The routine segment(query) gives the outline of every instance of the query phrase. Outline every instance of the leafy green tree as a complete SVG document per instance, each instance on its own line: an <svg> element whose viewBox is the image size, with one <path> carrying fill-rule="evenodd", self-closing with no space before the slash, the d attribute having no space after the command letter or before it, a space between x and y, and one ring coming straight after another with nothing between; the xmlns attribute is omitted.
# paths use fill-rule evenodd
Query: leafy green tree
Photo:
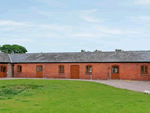
<svg viewBox="0 0 150 113"><path fill-rule="evenodd" d="M101 52L101 50L99 50L96 49L96 50L92 52Z"/></svg>
<svg viewBox="0 0 150 113"><path fill-rule="evenodd" d="M94 52L101 52L101 50L99 50L95 49L97 50L93 51ZM80 50L82 51L80 52L91 52L91 51Z"/></svg>
<svg viewBox="0 0 150 113"><path fill-rule="evenodd" d="M115 49L115 51L124 51L120 49L119 49Z"/></svg>
<svg viewBox="0 0 150 113"><path fill-rule="evenodd" d="M81 50L81 52L87 52L85 50Z"/></svg>
<svg viewBox="0 0 150 113"><path fill-rule="evenodd" d="M18 45L12 45L12 51L15 53L26 53L27 51L25 47Z"/></svg>
<svg viewBox="0 0 150 113"><path fill-rule="evenodd" d="M2 52L11 54L12 53L26 53L27 51L25 47L18 45L15 44L13 45L6 44L1 47L0 48L0 49Z"/></svg>
<svg viewBox="0 0 150 113"><path fill-rule="evenodd" d="M1 47L0 48L2 52L7 53L11 53L12 49L12 46L8 44L4 45Z"/></svg>

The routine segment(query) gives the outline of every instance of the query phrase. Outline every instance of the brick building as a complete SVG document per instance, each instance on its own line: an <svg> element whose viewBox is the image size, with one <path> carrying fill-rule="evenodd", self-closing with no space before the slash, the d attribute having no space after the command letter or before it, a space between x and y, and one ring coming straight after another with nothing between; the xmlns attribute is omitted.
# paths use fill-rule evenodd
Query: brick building
<svg viewBox="0 0 150 113"><path fill-rule="evenodd" d="M150 80L150 51L116 51L114 52L89 52L83 53L85 52L52 53L36 53L14 54L10 54L0 53L0 76L1 78L5 77L26 78L58 78L79 79L101 79L99 80L105 79L103 80L110 79L132 80Z"/></svg>

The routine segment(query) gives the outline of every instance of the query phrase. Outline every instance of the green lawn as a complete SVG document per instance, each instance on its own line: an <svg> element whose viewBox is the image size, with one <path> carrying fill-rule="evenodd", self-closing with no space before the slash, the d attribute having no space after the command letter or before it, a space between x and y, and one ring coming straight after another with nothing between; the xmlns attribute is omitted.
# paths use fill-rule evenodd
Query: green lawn
<svg viewBox="0 0 150 113"><path fill-rule="evenodd" d="M25 79L23 80L0 80L0 113L149 113L150 111L150 95L144 94L140 92L136 92L122 89L116 88L98 83L85 81L80 81L58 80L30 80Z"/></svg>

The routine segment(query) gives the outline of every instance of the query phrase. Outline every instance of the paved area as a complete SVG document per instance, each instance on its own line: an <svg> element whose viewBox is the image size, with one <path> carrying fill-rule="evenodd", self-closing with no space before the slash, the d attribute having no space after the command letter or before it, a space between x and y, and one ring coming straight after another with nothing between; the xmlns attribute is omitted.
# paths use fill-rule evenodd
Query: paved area
<svg viewBox="0 0 150 113"><path fill-rule="evenodd" d="M78 79L47 79L50 80L71 80L86 81L96 82L100 83L105 84L116 87L126 89L135 91L144 92L146 90L150 91L150 81L134 81L130 80L132 81L128 80L92 80ZM39 79L41 78L1 78L0 80L4 80L17 79ZM43 78L41 79L46 79L47 78Z"/></svg>
<svg viewBox="0 0 150 113"><path fill-rule="evenodd" d="M132 81L118 80L110 80L106 81L94 81L97 82L105 84L119 88L131 90L136 91L142 92L146 91L150 91L150 81Z"/></svg>

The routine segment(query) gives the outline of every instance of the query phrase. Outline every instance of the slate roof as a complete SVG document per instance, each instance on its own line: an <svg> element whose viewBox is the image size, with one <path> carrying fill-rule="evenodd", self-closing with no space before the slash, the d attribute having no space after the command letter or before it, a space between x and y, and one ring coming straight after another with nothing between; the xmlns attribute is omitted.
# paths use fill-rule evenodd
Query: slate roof
<svg viewBox="0 0 150 113"><path fill-rule="evenodd" d="M0 62L5 63L11 62L10 61L9 55L4 53L0 53Z"/></svg>
<svg viewBox="0 0 150 113"><path fill-rule="evenodd" d="M73 52L55 53L34 53L16 54L10 54L10 56L12 63L22 63L39 62L73 62L107 62L150 62L150 51L119 51L115 52L115 51L113 52L85 52L87 53L81 52Z"/></svg>

